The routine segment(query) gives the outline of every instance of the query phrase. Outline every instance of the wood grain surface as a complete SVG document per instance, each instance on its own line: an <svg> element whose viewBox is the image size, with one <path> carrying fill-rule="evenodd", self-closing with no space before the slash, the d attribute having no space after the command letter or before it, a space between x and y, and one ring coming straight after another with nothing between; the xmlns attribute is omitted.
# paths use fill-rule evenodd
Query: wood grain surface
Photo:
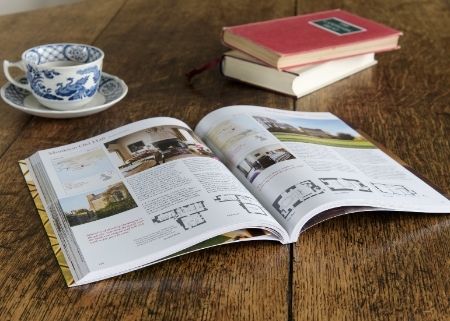
<svg viewBox="0 0 450 321"><path fill-rule="evenodd" d="M372 213L368 214L355 214L331 220L305 232L295 246L293 258L293 320L450 320L450 216L400 213ZM397 1L354 1L339 3L332 1L309 2L298 1L298 14L322 10L336 6L392 26L404 32L400 40L401 50L377 55L378 65L297 101L295 109L307 111L331 111L357 128L361 129L443 190L450 196L450 111L449 107L450 71L448 31L450 27L450 13L448 3L443 1L421 2Z"/></svg>
<svg viewBox="0 0 450 321"><path fill-rule="evenodd" d="M59 41L91 43L105 50L104 71L122 77L130 87L127 97L109 110L91 117L66 120L43 119L19 113L0 103L0 270L0 320L450 320L450 216L397 213L355 214L325 222L306 231L295 245L287 246L264 242L230 245L191 254L91 285L68 289L65 285L16 162L38 150L78 141L133 121L156 116L176 117L193 126L207 113L219 107L235 104L248 104L290 109L331 111L383 144L423 175L450 194L449 157L450 110L449 106L450 63L448 59L450 19L448 3L439 0L420 3L401 1L254 1L196 1L154 0L102 1L98 0L33 12L0 17L1 59L17 60L22 51L35 44ZM388 24L405 32L401 40L402 50L378 55L379 65L298 100L224 79L216 70L206 72L188 84L184 77L185 72L220 55L225 49L220 42L220 27L339 7Z"/></svg>
<svg viewBox="0 0 450 321"><path fill-rule="evenodd" d="M0 30L1 56L2 60L16 61L20 60L22 52L29 48L40 44L60 42L91 43L106 28L123 4L125 0L100 0L98 1L88 1L80 3L55 7L51 9L41 9L36 11L0 16ZM30 120L30 116L12 109L2 102L0 109L1 120L0 125L0 154L1 156ZM11 69L11 74L20 75L24 73ZM0 78L2 85L6 80L2 71Z"/></svg>

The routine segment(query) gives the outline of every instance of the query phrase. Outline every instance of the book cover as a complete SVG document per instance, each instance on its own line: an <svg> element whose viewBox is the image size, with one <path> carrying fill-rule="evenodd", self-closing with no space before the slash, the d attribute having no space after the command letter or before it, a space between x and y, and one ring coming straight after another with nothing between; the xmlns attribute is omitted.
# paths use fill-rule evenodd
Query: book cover
<svg viewBox="0 0 450 321"><path fill-rule="evenodd" d="M266 62L271 63L266 54L256 55L254 51L250 52L249 44L277 56L282 57L328 49L387 38L400 36L402 32L365 18L360 17L340 9L327 11L248 24L224 28L224 43L230 46L248 53ZM227 33L244 40L245 44L241 46L235 43L229 44ZM327 55L318 58L314 56L312 60L319 61L330 59ZM348 56L357 54L353 52L346 52L341 56ZM380 51L389 49L384 46ZM396 45L392 49L396 48Z"/></svg>
<svg viewBox="0 0 450 321"><path fill-rule="evenodd" d="M340 59L283 70L278 70L259 61L254 58L239 51L233 50L224 54L221 65L221 71L224 76L243 82L299 98L354 74L376 64L373 53Z"/></svg>

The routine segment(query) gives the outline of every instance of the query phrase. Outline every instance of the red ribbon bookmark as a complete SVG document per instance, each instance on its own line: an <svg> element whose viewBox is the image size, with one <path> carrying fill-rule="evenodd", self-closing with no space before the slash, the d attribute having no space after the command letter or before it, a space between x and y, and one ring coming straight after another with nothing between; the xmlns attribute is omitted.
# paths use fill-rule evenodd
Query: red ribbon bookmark
<svg viewBox="0 0 450 321"><path fill-rule="evenodd" d="M218 57L220 58L216 58L205 64L199 67L193 69L186 73L185 76L186 76L189 83L190 83L195 76L199 74L204 72L204 71L212 69L216 67L220 62L222 58L223 57Z"/></svg>

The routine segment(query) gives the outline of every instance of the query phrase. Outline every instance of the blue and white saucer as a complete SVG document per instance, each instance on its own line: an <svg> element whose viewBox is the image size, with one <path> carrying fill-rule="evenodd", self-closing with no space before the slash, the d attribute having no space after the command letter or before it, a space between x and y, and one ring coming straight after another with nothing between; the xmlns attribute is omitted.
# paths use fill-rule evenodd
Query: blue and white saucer
<svg viewBox="0 0 450 321"><path fill-rule="evenodd" d="M74 110L62 111L49 109L41 105L29 91L19 88L8 82L0 89L0 95L6 103L16 109L29 114L42 117L51 118L72 118L86 116L104 111L125 97L127 93L128 88L124 81L119 78L102 72L102 74L98 90L93 99L88 104ZM23 77L17 80L23 83L28 81Z"/></svg>

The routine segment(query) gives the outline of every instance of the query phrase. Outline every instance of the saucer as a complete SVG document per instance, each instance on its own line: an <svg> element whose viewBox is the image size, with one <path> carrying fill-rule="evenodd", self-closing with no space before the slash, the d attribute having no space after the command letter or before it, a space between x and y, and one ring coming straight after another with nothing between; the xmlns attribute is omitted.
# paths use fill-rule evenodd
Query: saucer
<svg viewBox="0 0 450 321"><path fill-rule="evenodd" d="M40 104L36 99L29 91L19 88L8 82L0 89L0 95L5 102L16 109L32 115L50 118L72 118L86 116L104 111L125 97L128 88L124 81L119 78L106 73L102 73L98 90L91 101L87 104L76 109L66 111L62 111L49 109ZM23 77L16 80L22 83L26 83L28 81Z"/></svg>

